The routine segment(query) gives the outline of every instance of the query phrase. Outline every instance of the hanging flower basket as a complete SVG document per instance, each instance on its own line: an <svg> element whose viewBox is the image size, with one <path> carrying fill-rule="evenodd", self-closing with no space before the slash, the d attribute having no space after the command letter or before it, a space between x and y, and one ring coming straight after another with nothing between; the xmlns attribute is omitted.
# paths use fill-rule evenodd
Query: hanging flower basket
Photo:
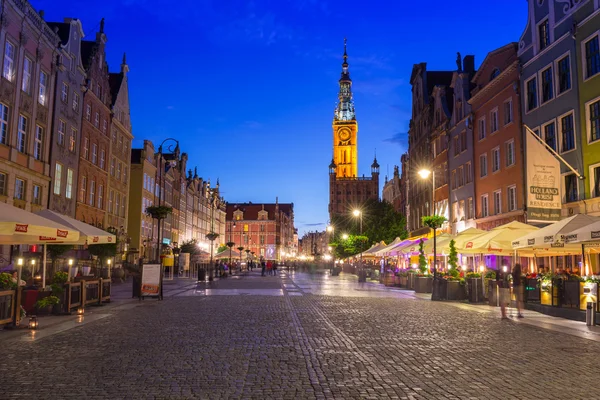
<svg viewBox="0 0 600 400"><path fill-rule="evenodd" d="M165 219L168 215L172 213L173 209L172 207L164 206L151 206L146 208L146 213L152 217L154 219L159 219L157 220Z"/></svg>
<svg viewBox="0 0 600 400"><path fill-rule="evenodd" d="M206 235L206 239L210 241L213 241L218 238L219 234L218 234L214 232L211 232Z"/></svg>

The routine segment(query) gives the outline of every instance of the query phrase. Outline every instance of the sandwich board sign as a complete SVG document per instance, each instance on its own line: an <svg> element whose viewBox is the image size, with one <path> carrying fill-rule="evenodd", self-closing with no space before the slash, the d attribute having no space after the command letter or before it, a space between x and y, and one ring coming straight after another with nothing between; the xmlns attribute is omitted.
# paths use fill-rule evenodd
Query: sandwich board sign
<svg viewBox="0 0 600 400"><path fill-rule="evenodd" d="M162 264L143 264L142 268L141 279L140 298L151 297L155 297L162 301Z"/></svg>

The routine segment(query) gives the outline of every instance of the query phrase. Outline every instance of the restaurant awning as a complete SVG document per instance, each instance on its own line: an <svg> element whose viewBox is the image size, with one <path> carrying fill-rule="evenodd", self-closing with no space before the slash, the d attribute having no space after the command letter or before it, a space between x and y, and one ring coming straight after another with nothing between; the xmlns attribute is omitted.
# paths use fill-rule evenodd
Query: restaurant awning
<svg viewBox="0 0 600 400"><path fill-rule="evenodd" d="M571 234L578 230L584 230L581 233L582 237L588 226L596 223L600 223L600 217L596 217L584 214L578 214L553 223L547 226L512 241L512 248L518 249L556 248L558 250L565 250L569 247L573 247L574 251L580 250L581 247L575 244L567 244L566 238ZM579 232L575 235L579 236Z"/></svg>
<svg viewBox="0 0 600 400"><path fill-rule="evenodd" d="M514 240L535 231L540 230L537 227L516 221L494 228L488 232L474 237L467 241L460 247L457 246L457 252L465 254L495 254L500 255L513 253L512 243Z"/></svg>
<svg viewBox="0 0 600 400"><path fill-rule="evenodd" d="M37 212L37 214L47 219L68 227L73 230L79 232L79 238L75 241L66 241L64 243L81 245L102 244L116 243L116 236L110 233L98 228L65 215L60 214L50 210L46 209Z"/></svg>

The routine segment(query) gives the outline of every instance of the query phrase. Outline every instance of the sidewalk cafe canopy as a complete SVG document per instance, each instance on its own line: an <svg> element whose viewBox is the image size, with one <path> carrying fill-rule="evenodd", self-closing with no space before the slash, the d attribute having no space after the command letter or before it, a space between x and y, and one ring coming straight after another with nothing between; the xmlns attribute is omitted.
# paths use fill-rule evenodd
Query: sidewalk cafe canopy
<svg viewBox="0 0 600 400"><path fill-rule="evenodd" d="M412 255L418 254L419 250L419 244L422 239L426 243L428 239L422 238L420 239L408 239L402 242L397 246L387 253L391 255L395 256L403 254Z"/></svg>
<svg viewBox="0 0 600 400"><path fill-rule="evenodd" d="M499 255L506 254L510 254L514 251L511 244L514 240L535 231L539 230L539 228L516 221L510 223L496 227L486 233L477 236L467 241L460 247L457 246L457 252L465 254L495 254Z"/></svg>
<svg viewBox="0 0 600 400"><path fill-rule="evenodd" d="M565 238L578 229L585 229L592 224L600 222L600 217L596 217L583 214L578 214L553 223L545 227L530 233L517 239L512 241L512 247L515 249L530 249L547 248L565 251L571 246L575 252L582 248L576 244L571 245L567 244Z"/></svg>
<svg viewBox="0 0 600 400"><path fill-rule="evenodd" d="M60 214L50 210L46 209L36 213L43 217L65 226L75 231L79 232L79 240L67 242L70 244L84 245L99 244L105 244L116 243L116 236L103 230L65 215Z"/></svg>
<svg viewBox="0 0 600 400"><path fill-rule="evenodd" d="M79 238L79 232L72 228L19 208L2 202L0 202L0 244L28 244L51 243L71 243L76 242Z"/></svg>
<svg viewBox="0 0 600 400"><path fill-rule="evenodd" d="M383 247L378 250L377 249L376 255L381 256L387 255L385 254L403 241L400 237L396 237L396 239L391 243L390 244Z"/></svg>
<svg viewBox="0 0 600 400"><path fill-rule="evenodd" d="M367 250L363 252L363 257L367 256L368 257L375 257L377 256L377 252L385 247L387 247L384 241L375 244L370 248Z"/></svg>
<svg viewBox="0 0 600 400"><path fill-rule="evenodd" d="M574 243L584 244L589 247L600 247L600 222L595 222L575 230L565 236L565 242L576 244Z"/></svg>
<svg viewBox="0 0 600 400"><path fill-rule="evenodd" d="M228 259L231 254L231 258L240 258L240 253L232 249L226 249L216 254L213 258L218 259Z"/></svg>

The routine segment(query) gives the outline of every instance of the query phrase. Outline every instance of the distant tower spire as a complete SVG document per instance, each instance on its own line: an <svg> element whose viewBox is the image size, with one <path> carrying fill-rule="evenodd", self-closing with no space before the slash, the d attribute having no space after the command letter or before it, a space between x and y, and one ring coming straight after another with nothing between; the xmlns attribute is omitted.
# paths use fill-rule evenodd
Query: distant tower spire
<svg viewBox="0 0 600 400"><path fill-rule="evenodd" d="M355 119L355 115L353 99L351 88L352 82L348 69L349 65L347 61L348 57L347 52L347 39L344 37L344 50L342 68L341 76L339 82L340 89L338 95L338 103L335 112L334 120L341 121L349 121Z"/></svg>

